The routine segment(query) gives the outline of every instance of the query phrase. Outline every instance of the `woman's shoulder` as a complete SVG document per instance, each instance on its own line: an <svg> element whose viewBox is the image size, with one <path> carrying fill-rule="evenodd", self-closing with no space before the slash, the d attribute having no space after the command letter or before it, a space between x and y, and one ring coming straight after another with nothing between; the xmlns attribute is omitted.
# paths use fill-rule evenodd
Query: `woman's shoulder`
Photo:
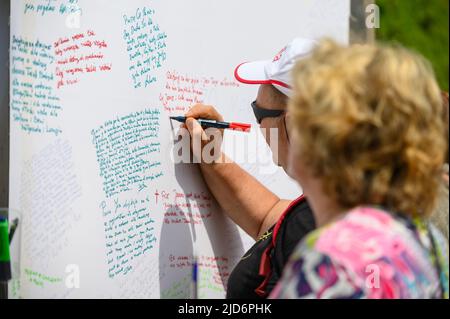
<svg viewBox="0 0 450 319"><path fill-rule="evenodd" d="M407 226L400 220L395 218L393 215L382 209L374 207L357 207L346 213L344 217L318 230L317 234L312 234L312 238L318 239L314 243L314 248L320 251L333 254L339 252L351 251L355 247L359 251L367 249L372 249L370 245L376 242L380 244L388 244L391 240L395 240L402 236L412 240L411 233ZM377 249L379 253L383 252L388 253L384 249Z"/></svg>
<svg viewBox="0 0 450 319"><path fill-rule="evenodd" d="M365 247L364 243L370 239L371 242L376 241L385 241L386 238L398 236L399 233L406 233L407 231L394 217L385 211L372 207L358 207L345 214L344 217L326 226L317 229L309 233L305 238L302 245L302 249L313 249L325 253L333 255L337 252L341 253L350 250L354 246L360 250Z"/></svg>
<svg viewBox="0 0 450 319"><path fill-rule="evenodd" d="M405 218L377 207L357 207L349 212L341 219L310 234L305 241L309 247L353 267L358 268L379 260L388 260L393 262L401 256L409 256L410 261L422 262L428 255L431 245L428 234L430 229L424 221ZM437 239L438 230L433 228L433 233ZM440 245L444 242L439 240Z"/></svg>
<svg viewBox="0 0 450 319"><path fill-rule="evenodd" d="M386 211L373 207L359 207L349 212L341 219L329 225L312 232L307 236L293 254L290 262L289 271L292 282L296 282L297 288L312 294L317 293L311 287L322 287L321 296L328 294L335 297L356 297L360 296L389 298L408 297L423 297L431 283L438 283L435 270L431 262L427 251L420 240L419 231L407 223ZM403 289L407 281L414 289ZM381 285L380 289L374 289L377 285ZM437 291L440 287L435 287L433 291ZM412 282L409 278L415 278Z"/></svg>
<svg viewBox="0 0 450 319"><path fill-rule="evenodd" d="M407 252L417 258L424 257L423 250L427 250L431 249L431 245L428 234L431 229L433 229L432 233L437 237L438 230L419 219L412 219L391 213L383 209L375 207L357 207L346 214L345 217L333 223L329 226L318 230L317 233L312 233L307 240L311 247L321 252L340 259L358 260L362 263L380 258L394 258L402 251ZM353 254L356 250L360 254Z"/></svg>

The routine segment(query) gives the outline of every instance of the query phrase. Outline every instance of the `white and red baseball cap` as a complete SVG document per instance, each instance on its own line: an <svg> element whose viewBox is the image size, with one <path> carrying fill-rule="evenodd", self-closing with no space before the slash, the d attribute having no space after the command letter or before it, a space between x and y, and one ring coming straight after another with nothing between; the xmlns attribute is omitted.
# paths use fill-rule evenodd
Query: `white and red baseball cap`
<svg viewBox="0 0 450 319"><path fill-rule="evenodd" d="M317 43L317 41L303 38L296 38L276 55L273 60L269 60L249 62L241 63L235 70L235 77L239 82L247 84L271 84L287 96L291 96L292 90L292 86L291 71L293 67L298 60L306 57L310 54Z"/></svg>

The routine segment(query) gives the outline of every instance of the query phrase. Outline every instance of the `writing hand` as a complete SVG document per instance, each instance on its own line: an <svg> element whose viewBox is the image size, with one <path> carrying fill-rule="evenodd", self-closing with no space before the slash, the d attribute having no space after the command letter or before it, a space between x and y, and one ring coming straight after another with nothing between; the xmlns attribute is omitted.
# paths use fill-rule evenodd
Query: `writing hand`
<svg viewBox="0 0 450 319"><path fill-rule="evenodd" d="M191 147L196 158L201 160L204 163L210 163L216 160L220 157L223 134L223 130L214 128L207 128L206 132L196 120L198 118L214 120L219 121L223 121L223 117L213 106L201 104L196 104L184 115L187 117L186 126L191 136ZM208 151L205 155L203 150L206 145L208 145ZM199 148L194 147L195 141L199 141ZM209 158L209 160L205 159L206 154Z"/></svg>

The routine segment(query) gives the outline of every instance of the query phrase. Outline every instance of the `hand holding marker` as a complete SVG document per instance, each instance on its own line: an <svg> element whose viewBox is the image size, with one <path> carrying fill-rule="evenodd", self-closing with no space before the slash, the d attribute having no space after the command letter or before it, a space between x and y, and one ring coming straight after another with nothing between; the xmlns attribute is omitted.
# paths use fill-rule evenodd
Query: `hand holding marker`
<svg viewBox="0 0 450 319"><path fill-rule="evenodd" d="M203 119L196 119L200 125L204 128L209 128L228 129L245 132L250 132L251 128L251 124L247 124L231 122L232 123L213 120ZM198 263L196 255L194 253L193 260L192 268L191 293L191 299L198 299ZM169 118L182 123L186 123L187 117L183 116L173 116Z"/></svg>
<svg viewBox="0 0 450 319"><path fill-rule="evenodd" d="M212 120L204 119L196 119L201 126L205 128L231 129L232 130L247 132L250 132L251 128L250 124L237 123L233 122L224 122ZM182 123L186 123L187 117L183 116L173 116L169 118L171 119Z"/></svg>

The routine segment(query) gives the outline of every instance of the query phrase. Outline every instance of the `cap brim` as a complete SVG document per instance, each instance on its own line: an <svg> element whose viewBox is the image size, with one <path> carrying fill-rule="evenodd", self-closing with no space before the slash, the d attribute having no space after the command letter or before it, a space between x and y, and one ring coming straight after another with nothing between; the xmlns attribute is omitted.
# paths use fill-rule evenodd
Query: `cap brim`
<svg viewBox="0 0 450 319"><path fill-rule="evenodd" d="M235 76L236 80L242 83L249 84L270 84L271 82L267 77L265 70L265 67L272 61L267 60L265 61L246 62L237 66L235 70Z"/></svg>

